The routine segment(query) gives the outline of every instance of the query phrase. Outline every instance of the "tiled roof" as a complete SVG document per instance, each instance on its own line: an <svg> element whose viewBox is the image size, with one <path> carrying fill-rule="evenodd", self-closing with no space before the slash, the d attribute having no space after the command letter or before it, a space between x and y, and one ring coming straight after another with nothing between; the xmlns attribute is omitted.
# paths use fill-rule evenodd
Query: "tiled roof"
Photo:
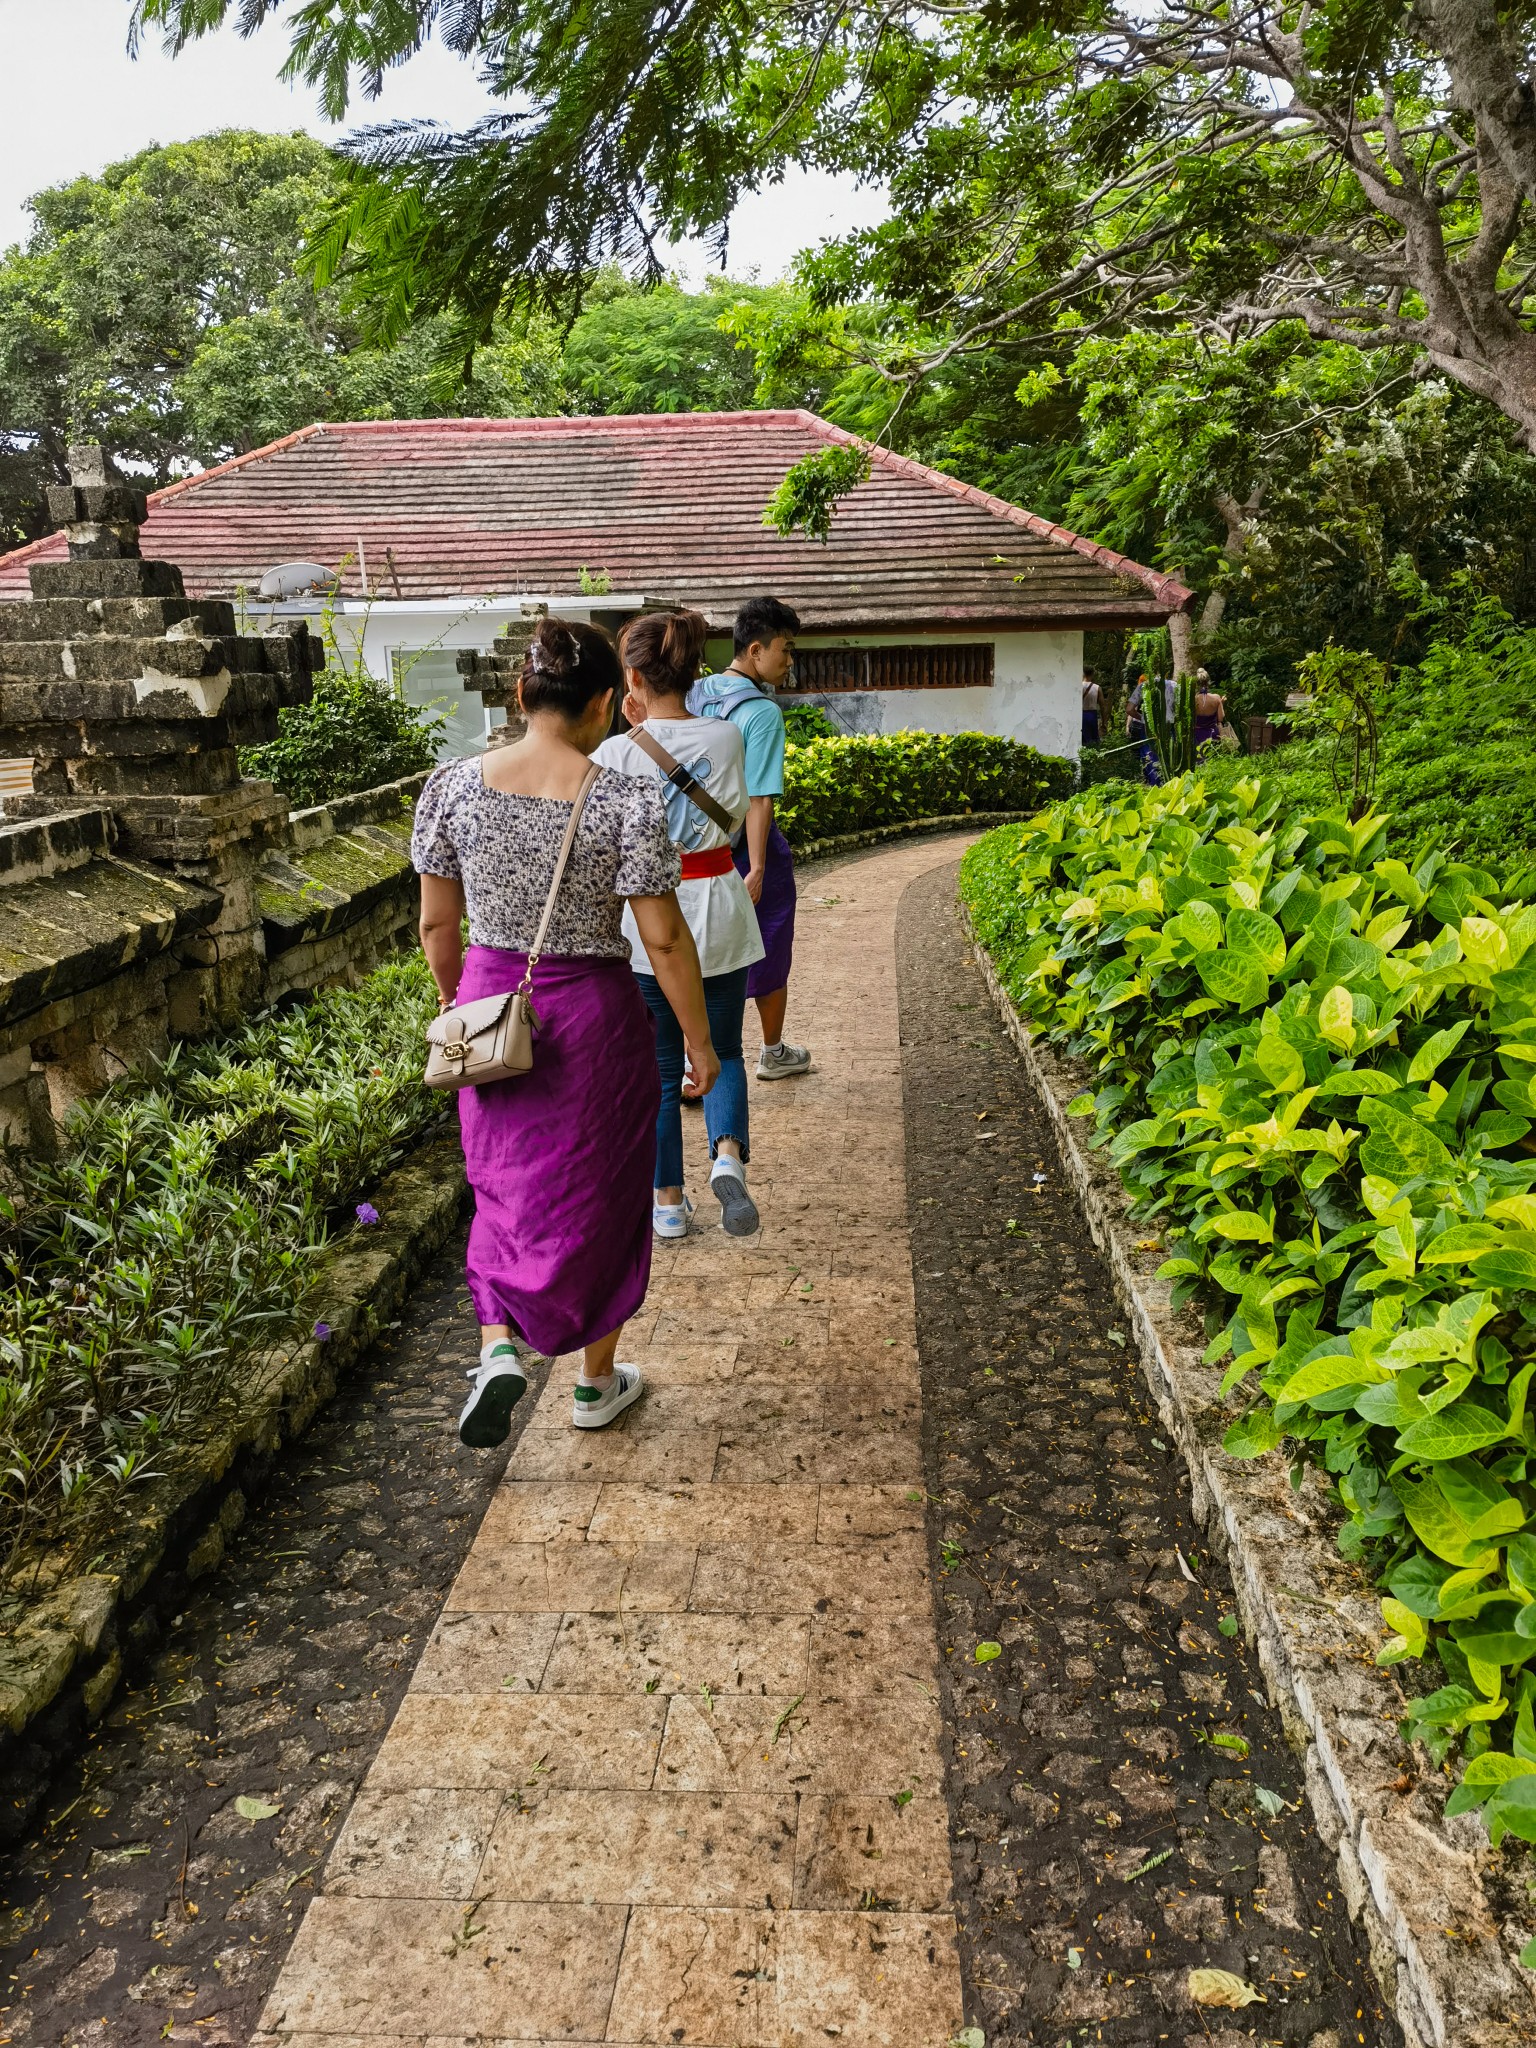
<svg viewBox="0 0 1536 2048"><path fill-rule="evenodd" d="M607 573L612 590L692 603L723 624L746 595L770 592L795 605L808 629L880 629L1012 622L1025 627L1153 624L1190 601L1183 584L910 459L875 450L871 477L837 508L827 544L781 538L762 524L762 509L792 463L809 452L854 438L807 412L779 412L320 424L153 494L142 540L145 555L179 564L190 595L230 595L284 561L315 560L333 568L351 556L345 589L359 591L359 543L377 595L434 598L579 593L581 570ZM63 555L61 535L0 557L0 598L26 597L30 563Z"/></svg>

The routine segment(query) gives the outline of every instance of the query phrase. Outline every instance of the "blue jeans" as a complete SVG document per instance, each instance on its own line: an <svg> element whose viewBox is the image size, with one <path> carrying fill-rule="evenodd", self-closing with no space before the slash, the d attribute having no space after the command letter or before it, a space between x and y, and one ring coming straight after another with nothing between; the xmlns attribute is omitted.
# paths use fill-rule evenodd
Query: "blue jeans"
<svg viewBox="0 0 1536 2048"><path fill-rule="evenodd" d="M747 1086L742 1051L742 1029L749 969L743 968L702 980L712 1041L722 1066L718 1081L702 1101L712 1160L723 1137L739 1143L743 1162L749 1158ZM680 1100L685 1064L683 1031L655 977L638 973L636 981L655 1023L657 1059L662 1083L662 1099L656 1127L657 1153L654 1181L656 1187L682 1186L684 1175Z"/></svg>

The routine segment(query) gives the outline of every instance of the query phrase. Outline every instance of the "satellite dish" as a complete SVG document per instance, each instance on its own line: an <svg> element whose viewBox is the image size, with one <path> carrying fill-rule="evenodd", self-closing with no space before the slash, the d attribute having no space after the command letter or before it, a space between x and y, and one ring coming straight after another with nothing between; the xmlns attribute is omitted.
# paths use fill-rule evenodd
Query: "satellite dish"
<svg viewBox="0 0 1536 2048"><path fill-rule="evenodd" d="M314 593L324 593L335 589L339 583L338 575L322 565L311 562L295 562L276 567L263 574L259 587L259 598L266 600L281 601Z"/></svg>

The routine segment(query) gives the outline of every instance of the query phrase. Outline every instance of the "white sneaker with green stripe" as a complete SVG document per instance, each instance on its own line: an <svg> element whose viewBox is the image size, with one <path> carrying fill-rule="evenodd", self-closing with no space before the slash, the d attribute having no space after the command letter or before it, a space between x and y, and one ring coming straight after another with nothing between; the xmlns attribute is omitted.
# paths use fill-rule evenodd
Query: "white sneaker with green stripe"
<svg viewBox="0 0 1536 2048"><path fill-rule="evenodd" d="M573 1425L579 1429L601 1429L641 1397L643 1380L639 1365L616 1363L610 1384L604 1389L579 1381L574 1390Z"/></svg>
<svg viewBox="0 0 1536 2048"><path fill-rule="evenodd" d="M527 1376L514 1343L505 1338L483 1348L478 1365L468 1370L473 1388L458 1420L459 1441L472 1448L491 1448L504 1443L509 1433L511 1412L527 1387Z"/></svg>

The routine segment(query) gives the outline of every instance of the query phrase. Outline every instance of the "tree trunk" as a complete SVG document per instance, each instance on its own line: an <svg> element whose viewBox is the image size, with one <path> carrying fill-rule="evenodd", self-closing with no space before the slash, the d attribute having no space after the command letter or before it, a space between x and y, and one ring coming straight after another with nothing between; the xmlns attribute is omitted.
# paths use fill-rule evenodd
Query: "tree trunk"
<svg viewBox="0 0 1536 2048"><path fill-rule="evenodd" d="M1193 656L1194 622L1188 612L1176 612L1169 617L1168 626L1172 651L1174 680L1184 675L1193 675L1196 664ZM1179 576L1182 581L1182 572L1176 571Z"/></svg>

